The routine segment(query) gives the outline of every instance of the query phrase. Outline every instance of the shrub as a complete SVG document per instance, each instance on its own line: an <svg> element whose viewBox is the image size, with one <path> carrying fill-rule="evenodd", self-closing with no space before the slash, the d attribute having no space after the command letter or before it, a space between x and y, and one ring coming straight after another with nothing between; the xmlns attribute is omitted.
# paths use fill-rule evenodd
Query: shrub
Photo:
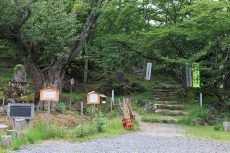
<svg viewBox="0 0 230 153"><path fill-rule="evenodd" d="M74 129L74 133L76 137L84 137L90 134L91 132L92 134L92 130L89 129L91 128L90 125L86 124L84 125L79 125Z"/></svg>
<svg viewBox="0 0 230 153"><path fill-rule="evenodd" d="M94 125L97 131L97 132L101 133L99 132L104 132L106 127L106 117L101 113L100 112L99 116L95 117L94 120Z"/></svg>
<svg viewBox="0 0 230 153"><path fill-rule="evenodd" d="M66 109L67 108L65 103L61 102L62 103L57 104L56 108L57 112L61 113L65 113Z"/></svg>

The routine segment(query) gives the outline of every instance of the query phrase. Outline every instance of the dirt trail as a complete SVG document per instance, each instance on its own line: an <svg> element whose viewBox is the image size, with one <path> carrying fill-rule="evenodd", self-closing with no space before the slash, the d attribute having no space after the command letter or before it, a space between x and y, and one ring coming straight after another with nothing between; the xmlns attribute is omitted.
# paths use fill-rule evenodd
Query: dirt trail
<svg viewBox="0 0 230 153"><path fill-rule="evenodd" d="M184 137L185 135L185 131L180 127L176 125L171 124L155 123L146 123L141 121L141 115L140 117L139 113L135 112L136 119L139 121L141 133L145 135L156 136L178 137Z"/></svg>

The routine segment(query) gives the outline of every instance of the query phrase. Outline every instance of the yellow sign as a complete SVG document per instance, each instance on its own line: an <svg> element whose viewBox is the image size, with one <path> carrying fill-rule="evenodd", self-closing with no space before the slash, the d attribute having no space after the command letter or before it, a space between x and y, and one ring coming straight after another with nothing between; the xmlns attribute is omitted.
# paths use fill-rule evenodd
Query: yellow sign
<svg viewBox="0 0 230 153"><path fill-rule="evenodd" d="M51 101L58 102L59 100L59 90L55 90L51 88L44 88L46 89L41 89L40 92L40 101Z"/></svg>

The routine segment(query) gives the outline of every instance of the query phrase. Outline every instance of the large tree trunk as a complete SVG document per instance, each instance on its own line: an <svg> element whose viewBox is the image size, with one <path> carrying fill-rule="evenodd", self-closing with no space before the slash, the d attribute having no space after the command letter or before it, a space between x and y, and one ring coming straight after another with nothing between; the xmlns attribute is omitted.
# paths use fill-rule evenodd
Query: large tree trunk
<svg viewBox="0 0 230 153"><path fill-rule="evenodd" d="M38 104L40 97L40 91L43 87L44 88L50 87L56 89L60 91L60 95L61 95L62 89L62 82L65 72L64 74L64 70L62 64L53 66L48 72L43 73L41 69L39 69L36 65L31 59L27 59L26 66L28 72L31 77L32 81L34 82L35 98L35 104Z"/></svg>
<svg viewBox="0 0 230 153"><path fill-rule="evenodd" d="M35 99L35 104L37 104L39 102L40 90L43 86L44 80L45 79L43 74L41 70L34 64L30 58L29 57L26 61L25 65L28 73L29 74L31 78L34 83Z"/></svg>

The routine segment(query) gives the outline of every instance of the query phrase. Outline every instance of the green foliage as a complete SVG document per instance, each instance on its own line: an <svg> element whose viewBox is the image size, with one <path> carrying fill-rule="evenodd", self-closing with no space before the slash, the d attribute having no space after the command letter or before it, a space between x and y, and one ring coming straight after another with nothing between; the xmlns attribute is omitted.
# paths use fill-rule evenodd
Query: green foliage
<svg viewBox="0 0 230 153"><path fill-rule="evenodd" d="M207 125L211 124L211 125L216 121L213 121L213 117L212 115L209 111L209 110L204 107L202 109L198 106L194 104L196 106L189 106L189 108L187 110L189 114L186 116L181 117L181 120L180 118L179 123L187 125Z"/></svg>
<svg viewBox="0 0 230 153"><path fill-rule="evenodd" d="M76 126L74 130L74 135L77 137L84 137L95 134L96 133L101 133L106 131L106 119L102 113L98 116L95 116L93 121L93 125L92 126L88 124L80 125Z"/></svg>
<svg viewBox="0 0 230 153"><path fill-rule="evenodd" d="M21 69L24 68L24 65L20 64L17 64L14 68L14 72L16 72Z"/></svg>
<svg viewBox="0 0 230 153"><path fill-rule="evenodd" d="M133 82L127 79L126 79L124 83L116 83L114 79L110 79L112 80L107 80L100 84L99 88L98 86L98 91L105 94L110 95L112 90L114 90L118 96L121 95L131 95L129 94L140 92L138 93L143 92L146 90L144 86L143 86L138 82Z"/></svg>
<svg viewBox="0 0 230 153"><path fill-rule="evenodd" d="M65 103L61 102L57 104L56 107L57 112L61 113L65 113L67 107Z"/></svg>
<svg viewBox="0 0 230 153"><path fill-rule="evenodd" d="M67 133L66 129L65 129L58 127L53 127L47 128L46 124L44 123L40 123L35 127L29 130L27 134L27 136L20 136L13 139L11 147L13 148L11 149L18 150L21 146L31 143L29 144L34 144L36 142L40 140L52 139L59 138L63 138L65 137Z"/></svg>
<svg viewBox="0 0 230 153"><path fill-rule="evenodd" d="M94 132L93 126L92 128L90 125L86 124L84 125L79 125L74 129L74 133L76 137L83 137L87 136L94 133L91 132Z"/></svg>
<svg viewBox="0 0 230 153"><path fill-rule="evenodd" d="M99 116L95 117L94 120L94 125L97 131L97 132L101 133L99 132L104 132L106 128L106 117L101 113L100 112Z"/></svg>
<svg viewBox="0 0 230 153"><path fill-rule="evenodd" d="M13 150L16 150L20 149L21 146L28 144L28 142L26 138L27 137L21 136L18 137L13 139L11 146Z"/></svg>

